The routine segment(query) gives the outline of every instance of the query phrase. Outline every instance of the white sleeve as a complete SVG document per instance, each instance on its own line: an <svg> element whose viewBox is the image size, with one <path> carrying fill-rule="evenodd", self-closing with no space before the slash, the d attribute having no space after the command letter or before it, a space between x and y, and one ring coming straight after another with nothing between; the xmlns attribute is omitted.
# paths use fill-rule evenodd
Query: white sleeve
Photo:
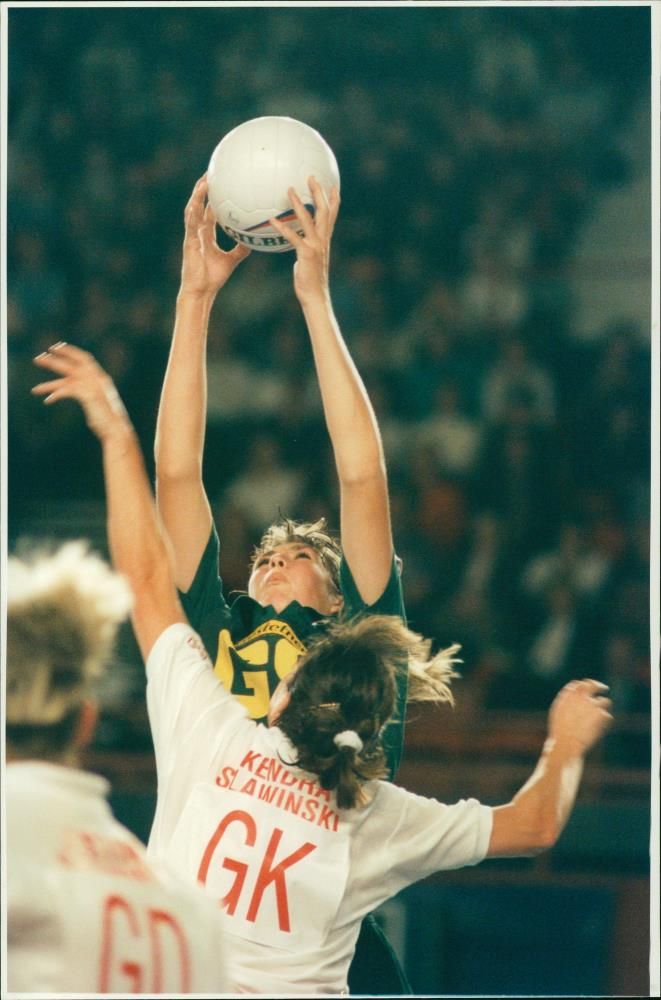
<svg viewBox="0 0 661 1000"><path fill-rule="evenodd" d="M392 892L397 892L408 885L438 871L456 869L477 864L486 858L492 829L492 809L473 799L462 800L450 806L426 797L419 796L395 786L389 785L379 791L386 792L386 807L381 821L391 832L384 840L382 850L386 853L389 887Z"/></svg>
<svg viewBox="0 0 661 1000"><path fill-rule="evenodd" d="M186 623L177 623L168 627L157 639L147 659L147 705L159 778L170 771L174 765L189 768L191 779L199 769L207 768L215 750L239 727L253 725L244 708L223 686L213 672L212 664L197 633Z"/></svg>

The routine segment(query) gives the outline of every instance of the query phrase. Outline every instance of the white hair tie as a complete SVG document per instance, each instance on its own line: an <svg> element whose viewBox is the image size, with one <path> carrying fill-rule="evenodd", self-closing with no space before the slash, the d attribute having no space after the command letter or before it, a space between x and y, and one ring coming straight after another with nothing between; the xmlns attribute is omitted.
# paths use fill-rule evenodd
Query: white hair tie
<svg viewBox="0 0 661 1000"><path fill-rule="evenodd" d="M353 730L346 730L339 733L334 736L334 742L337 747L340 748L348 747L354 749L358 754L363 748L364 744L357 732Z"/></svg>

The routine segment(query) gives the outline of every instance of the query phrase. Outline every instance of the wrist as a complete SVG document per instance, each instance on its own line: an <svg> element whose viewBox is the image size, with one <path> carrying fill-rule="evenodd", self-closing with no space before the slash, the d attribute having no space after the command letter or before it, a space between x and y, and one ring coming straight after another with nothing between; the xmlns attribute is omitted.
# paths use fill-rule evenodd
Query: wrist
<svg viewBox="0 0 661 1000"><path fill-rule="evenodd" d="M119 414L110 421L106 421L103 427L98 430L98 435L104 450L111 450L118 453L122 453L137 444L137 436L134 428L127 414Z"/></svg>
<svg viewBox="0 0 661 1000"><path fill-rule="evenodd" d="M324 311L326 313L332 313L332 304L329 288L322 288L311 292L301 293L297 295L299 303L304 312Z"/></svg>
<svg viewBox="0 0 661 1000"><path fill-rule="evenodd" d="M184 306L188 305L208 307L210 308L215 299L218 289L196 289L188 288L183 285L179 289L176 301L177 306Z"/></svg>
<svg viewBox="0 0 661 1000"><path fill-rule="evenodd" d="M544 743L543 752L543 756L553 756L564 759L581 759L585 756L586 748L584 744L574 736L568 734L561 737L549 735Z"/></svg>

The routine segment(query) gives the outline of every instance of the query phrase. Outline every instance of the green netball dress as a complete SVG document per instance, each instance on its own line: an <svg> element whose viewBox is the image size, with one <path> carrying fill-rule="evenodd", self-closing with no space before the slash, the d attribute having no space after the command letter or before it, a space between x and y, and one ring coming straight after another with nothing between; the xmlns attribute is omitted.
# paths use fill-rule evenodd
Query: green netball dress
<svg viewBox="0 0 661 1000"><path fill-rule="evenodd" d="M214 671L225 687L245 706L251 717L257 721L265 721L271 696L282 678L288 674L313 637L324 631L331 618L325 617L316 610L293 601L278 614L271 605L262 606L246 594L240 594L228 604L219 571L220 544L214 526L190 589L180 597L190 623L201 637L214 665ZM371 606L362 601L346 561L342 559L340 566L340 587L344 602L341 614L343 621L364 614L393 615L405 620L400 574L393 558L389 580L381 597ZM401 758L407 690L407 673L403 669L398 676L398 702L395 717L384 734L383 742L392 778Z"/></svg>

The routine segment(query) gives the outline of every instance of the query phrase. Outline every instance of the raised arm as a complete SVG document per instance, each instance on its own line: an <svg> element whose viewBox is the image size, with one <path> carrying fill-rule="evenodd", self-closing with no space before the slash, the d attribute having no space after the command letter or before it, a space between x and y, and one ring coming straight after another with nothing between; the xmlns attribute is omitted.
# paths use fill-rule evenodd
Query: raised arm
<svg viewBox="0 0 661 1000"><path fill-rule="evenodd" d="M127 413L112 381L90 354L71 345L57 344L34 360L37 365L57 375L55 379L37 385L31 390L49 404L68 398L76 399L83 408L88 425L101 443L107 506L108 540L114 567L127 577L134 594L132 621L139 647L145 661L157 637L172 623L186 620L175 589L170 556L165 537L159 522L138 439Z"/></svg>
<svg viewBox="0 0 661 1000"><path fill-rule="evenodd" d="M230 252L223 252L216 243L214 216L205 201L207 190L206 176L197 182L185 211L185 230L181 284L177 298L173 338L163 386L157 422L155 448L157 495L158 508L173 546L176 584L182 592L189 589L209 536L212 516L202 479L202 466L206 418L206 348L209 317L217 292L226 282L236 267L251 251L239 244Z"/></svg>
<svg viewBox="0 0 661 1000"><path fill-rule="evenodd" d="M335 188L328 199L320 185L311 177L310 188L315 204L314 220L294 190L288 192L304 232L302 237L275 219L270 223L295 246L297 259L294 269L295 291L302 308L310 337L326 422L333 448L340 489L342 547L361 597L369 605L381 596L389 578L393 552L386 469L381 439L376 418L361 377L346 346L333 311L329 287L329 262L332 233L339 209L339 193Z"/></svg>
<svg viewBox="0 0 661 1000"><path fill-rule="evenodd" d="M535 771L509 804L493 810L493 824L488 857L498 857L535 855L555 844L566 824L574 805L582 776L585 755L601 738L612 719L610 712L611 702L605 695L607 686L595 680L570 681L560 692L552 704L549 715L548 737Z"/></svg>

